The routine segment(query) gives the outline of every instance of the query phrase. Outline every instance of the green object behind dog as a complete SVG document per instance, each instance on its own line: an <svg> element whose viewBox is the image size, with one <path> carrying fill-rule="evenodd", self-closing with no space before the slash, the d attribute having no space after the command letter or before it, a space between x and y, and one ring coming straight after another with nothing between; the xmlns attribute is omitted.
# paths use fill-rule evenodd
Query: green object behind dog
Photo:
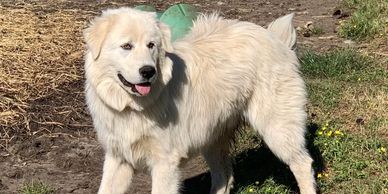
<svg viewBox="0 0 388 194"><path fill-rule="evenodd" d="M194 6L186 4L176 4L176 5L169 7L166 11L162 12L157 12L155 8L153 6L147 5L143 5L137 6L134 8L140 10L145 11L156 12L157 14L158 19L162 22L166 24L170 27L172 34L172 41L174 41L185 36L192 26L193 22L193 20L195 20L198 15L198 11L197 10Z"/></svg>

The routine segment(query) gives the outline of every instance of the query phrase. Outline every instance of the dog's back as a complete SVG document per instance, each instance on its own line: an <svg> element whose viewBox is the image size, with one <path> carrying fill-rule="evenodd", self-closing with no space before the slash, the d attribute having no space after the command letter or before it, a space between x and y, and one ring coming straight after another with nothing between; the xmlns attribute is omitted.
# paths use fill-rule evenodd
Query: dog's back
<svg viewBox="0 0 388 194"><path fill-rule="evenodd" d="M297 64L298 64L295 54L290 48L295 43L293 37L293 32L289 27L292 17L281 18L273 23L271 28L268 30L250 22L244 22L236 20L230 20L224 19L216 14L210 15L202 15L195 21L191 31L188 35L174 44L174 51L185 60L187 72L192 87L190 91L193 95L190 96L195 98L199 94L207 95L205 100L198 99L197 105L205 107L210 107L215 110L219 109L230 112L238 110L239 108L241 112L247 101L256 90L260 90L266 96L271 96L276 89L280 79L290 79L278 76L284 74L288 74L292 77L298 76ZM262 100L271 100L269 97ZM285 18L288 22L284 22Z"/></svg>

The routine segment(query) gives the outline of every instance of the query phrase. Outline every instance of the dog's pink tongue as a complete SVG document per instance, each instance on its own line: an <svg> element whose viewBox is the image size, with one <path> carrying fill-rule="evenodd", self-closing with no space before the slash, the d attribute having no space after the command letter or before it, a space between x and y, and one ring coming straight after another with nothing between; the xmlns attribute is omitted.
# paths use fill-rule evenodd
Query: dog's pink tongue
<svg viewBox="0 0 388 194"><path fill-rule="evenodd" d="M151 88L151 86L145 86L139 85L135 85L136 90L142 95L144 95L142 96L146 95L150 92Z"/></svg>

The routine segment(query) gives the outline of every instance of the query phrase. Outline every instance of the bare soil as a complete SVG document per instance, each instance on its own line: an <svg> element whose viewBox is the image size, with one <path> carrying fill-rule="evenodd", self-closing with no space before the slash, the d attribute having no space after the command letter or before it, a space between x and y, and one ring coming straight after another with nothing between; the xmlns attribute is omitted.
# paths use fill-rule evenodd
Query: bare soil
<svg viewBox="0 0 388 194"><path fill-rule="evenodd" d="M1 76L0 99L4 106L0 107L0 137L0 193L17 193L23 184L33 181L42 181L55 188L55 193L96 193L102 173L103 152L95 137L90 117L85 108L83 92L83 52L82 31L89 20L100 13L102 9L143 4L152 4L161 10L180 1L173 0L159 1L111 1L101 4L93 0L68 1L64 0L34 1L14 1L2 0L0 4L0 57ZM317 50L326 50L347 46L336 34L339 20L331 16L339 4L338 0L324 0L320 1L300 0L285 1L281 0L252 0L234 1L190 0L185 2L195 5L204 12L218 11L227 18L245 20L264 26L279 16L292 12L296 13L294 22L296 27L304 27L307 22L312 21L314 25L323 29L323 35L304 37L301 32L298 36L299 47L305 47ZM198 157L190 161L183 167L184 193L206 193L210 185L209 173L202 159ZM287 169L278 162L276 167L271 168L266 164L272 164L277 161L265 148L239 155L236 161L236 168L241 167L241 161L249 161L254 155L261 165L253 166L245 171L236 171L237 175L259 173L262 179L269 177L268 168L276 172L278 168ZM145 174L138 174L129 193L150 193L150 177ZM29 67L38 71L26 72L17 69L29 69ZM295 182L286 183L295 189ZM27 73L35 74L26 79Z"/></svg>

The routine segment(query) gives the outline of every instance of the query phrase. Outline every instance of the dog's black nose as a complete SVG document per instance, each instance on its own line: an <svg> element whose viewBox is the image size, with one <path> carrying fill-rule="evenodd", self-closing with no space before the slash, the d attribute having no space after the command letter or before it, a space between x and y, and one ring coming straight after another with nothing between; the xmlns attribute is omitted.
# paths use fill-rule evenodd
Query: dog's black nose
<svg viewBox="0 0 388 194"><path fill-rule="evenodd" d="M140 68L139 71L140 75L144 78L146 79L150 79L155 75L156 71L156 69L154 67L150 66L144 66Z"/></svg>

